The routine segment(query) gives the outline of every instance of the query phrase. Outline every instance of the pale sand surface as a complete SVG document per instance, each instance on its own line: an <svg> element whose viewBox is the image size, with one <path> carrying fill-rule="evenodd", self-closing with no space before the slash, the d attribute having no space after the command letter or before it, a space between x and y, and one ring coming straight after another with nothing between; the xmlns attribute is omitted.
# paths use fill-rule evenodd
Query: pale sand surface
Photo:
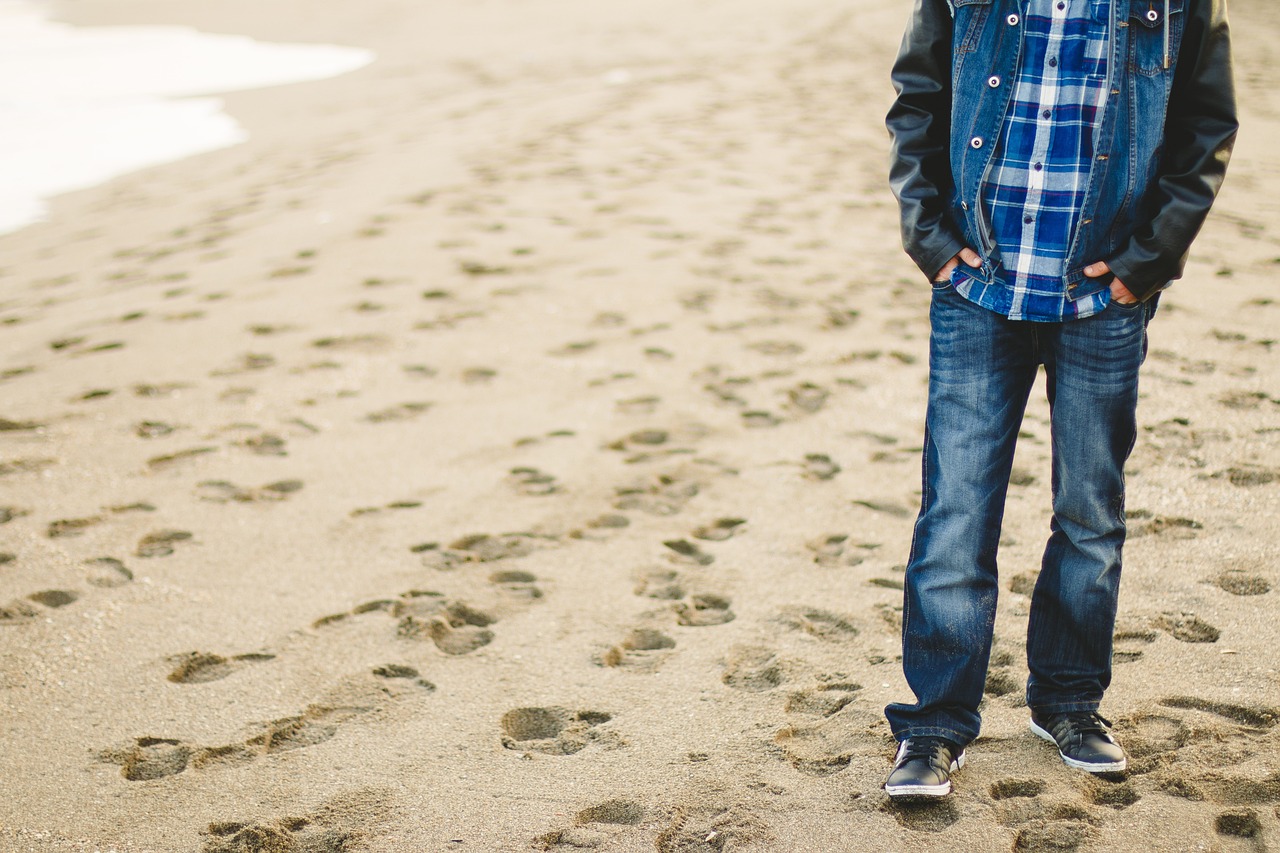
<svg viewBox="0 0 1280 853"><path fill-rule="evenodd" d="M93 0L57 7L74 23L180 23L267 39L350 44L377 50L379 62L344 78L228 97L251 142L57 200L52 221L0 240L0 851L728 851L1257 851L1280 844L1280 681L1276 669L1280 476L1278 96L1273 87L1278 26L1263 0L1234 2L1245 129L1225 192L1187 271L1154 320L1130 484L1131 525L1114 683L1104 708L1134 758L1127 779L1096 780L1069 769L1027 731L1021 700L1027 591L1047 529L1047 410L1038 391L1025 426L1004 536L1000 611L984 732L945 806L892 808L880 788L893 747L880 708L907 693L897 663L901 573L918 496L929 290L901 252L885 177L887 76L907 2L542 0L299 2Z"/></svg>

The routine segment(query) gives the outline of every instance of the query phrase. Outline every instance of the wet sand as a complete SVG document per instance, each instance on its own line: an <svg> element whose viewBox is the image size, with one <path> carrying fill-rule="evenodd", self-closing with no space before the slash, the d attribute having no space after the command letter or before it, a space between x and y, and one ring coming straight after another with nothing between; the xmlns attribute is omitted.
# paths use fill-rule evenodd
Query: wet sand
<svg viewBox="0 0 1280 853"><path fill-rule="evenodd" d="M673 3L484 0L451 8L393 0L307 5L106 0L55 7L72 23L180 23L267 39L349 44L378 51L378 63L335 80L230 95L227 107L252 133L248 144L140 173L54 201L52 221L0 239L0 849L20 851L776 851L1258 851L1280 843L1280 680L1276 663L1280 495L1280 374L1276 362L1280 97L1271 86L1277 27L1260 1L1233 3L1244 129L1223 195L1186 271L1153 320L1128 497L1130 526L1113 684L1103 709L1133 758L1126 776L1099 780L1069 769L1028 730L1021 695L1027 598L1048 529L1048 411L1038 388L1024 425L1001 550L1001 596L983 732L945 805L892 807L880 788L894 746L880 709L907 694L898 662L902 570L919 493L929 290L899 248L895 205L885 183L887 73L907 11L905 2Z"/></svg>

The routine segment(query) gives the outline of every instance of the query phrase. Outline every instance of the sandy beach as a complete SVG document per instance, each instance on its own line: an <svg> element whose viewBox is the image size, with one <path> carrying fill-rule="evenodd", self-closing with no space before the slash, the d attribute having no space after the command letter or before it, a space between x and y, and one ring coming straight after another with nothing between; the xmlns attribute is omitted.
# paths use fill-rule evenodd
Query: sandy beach
<svg viewBox="0 0 1280 853"><path fill-rule="evenodd" d="M1023 427L1001 550L1001 598L981 736L944 805L895 807L880 789L894 748L881 708L908 695L898 661L903 569L919 495L930 290L900 249L896 207L886 183L888 72L910 5L904 0L740 2L302 0L63 0L55 17L75 25L180 24L267 40L350 45L376 51L377 62L340 78L226 95L250 141L54 199L50 220L0 238L0 851L256 853L363 851L781 851L785 853L1260 851L1280 847L1280 364L1280 156L1279 23L1264 0L1232 0L1243 130L1219 204L1152 324L1128 488L1129 528L1113 682L1103 709L1133 759L1123 777L1095 778L1068 768L1028 728L1023 698L1027 599L1048 530L1048 408L1038 387Z"/></svg>

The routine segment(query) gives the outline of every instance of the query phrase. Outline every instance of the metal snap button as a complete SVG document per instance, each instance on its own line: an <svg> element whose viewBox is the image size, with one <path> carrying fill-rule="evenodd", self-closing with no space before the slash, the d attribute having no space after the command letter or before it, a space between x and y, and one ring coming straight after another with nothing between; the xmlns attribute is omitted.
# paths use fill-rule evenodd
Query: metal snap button
<svg viewBox="0 0 1280 853"><path fill-rule="evenodd" d="M966 211L970 208L969 207L967 203L968 202L962 201L961 206L962 210Z"/></svg>
<svg viewBox="0 0 1280 853"><path fill-rule="evenodd" d="M989 87L995 88L1000 85L1000 77L995 75L994 75L989 78L988 83Z"/></svg>
<svg viewBox="0 0 1280 853"><path fill-rule="evenodd" d="M1152 22L1156 22L1159 18L1159 13L1153 9L1148 12L1146 16L1148 20Z"/></svg>
<svg viewBox="0 0 1280 853"><path fill-rule="evenodd" d="M1016 26L1019 22L1019 16L1016 14L1010 14L1007 18L1007 23L1011 26Z"/></svg>
<svg viewBox="0 0 1280 853"><path fill-rule="evenodd" d="M979 149L983 147L984 141L982 137L973 137L970 143L971 147L975 149Z"/></svg>

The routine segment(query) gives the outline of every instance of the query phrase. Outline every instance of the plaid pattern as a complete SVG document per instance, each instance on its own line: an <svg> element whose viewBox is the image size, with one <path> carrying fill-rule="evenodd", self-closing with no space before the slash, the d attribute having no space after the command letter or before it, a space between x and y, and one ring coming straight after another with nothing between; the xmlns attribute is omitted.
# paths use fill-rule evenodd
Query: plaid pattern
<svg viewBox="0 0 1280 853"><path fill-rule="evenodd" d="M1063 280L1066 256L1077 222L1094 154L1093 136L1107 93L1107 29L1105 10L1097 21L1090 10L1094 0L1024 0L1024 49L1010 107L1004 120L983 198L1002 261L990 286L967 277L961 264L955 279L957 291L967 299L1012 319L1055 322L1099 313L1110 302L1109 290L1076 300L1067 299Z"/></svg>

